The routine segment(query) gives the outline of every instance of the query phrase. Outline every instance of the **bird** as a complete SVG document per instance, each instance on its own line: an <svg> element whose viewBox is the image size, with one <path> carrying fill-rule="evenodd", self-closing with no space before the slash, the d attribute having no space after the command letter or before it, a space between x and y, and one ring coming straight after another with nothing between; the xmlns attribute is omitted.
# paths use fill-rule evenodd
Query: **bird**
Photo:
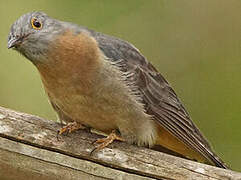
<svg viewBox="0 0 241 180"><path fill-rule="evenodd" d="M159 72L134 45L124 40L92 30L92 29L69 22L65 22L51 17L43 12L34 11L23 15L16 20L11 27L8 37L8 48L13 49L19 52L29 60L38 69L46 93L53 108L56 112L61 123L67 123L59 131L59 133L70 132L80 129L86 129L93 128L108 135L107 137L96 140L96 150L101 150L116 140L124 141L128 143L151 148L173 154L181 157L227 169L228 167L215 153L207 140L192 120L185 108L173 89L167 81Z"/></svg>

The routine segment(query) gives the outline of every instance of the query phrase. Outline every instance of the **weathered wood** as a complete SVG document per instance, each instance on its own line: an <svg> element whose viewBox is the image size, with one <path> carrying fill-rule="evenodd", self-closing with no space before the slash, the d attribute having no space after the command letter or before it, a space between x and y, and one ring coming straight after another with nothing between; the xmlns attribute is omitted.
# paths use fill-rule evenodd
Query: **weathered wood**
<svg viewBox="0 0 241 180"><path fill-rule="evenodd" d="M10 180L15 179L25 180L32 179L86 179L163 179L241 179L241 173L231 171L199 163L172 156L145 148L138 147L121 142L115 142L108 147L90 156L90 152L94 147L92 142L101 136L84 131L80 131L57 138L57 130L61 127L58 123L40 118L35 116L17 112L4 108L0 108L0 179Z"/></svg>

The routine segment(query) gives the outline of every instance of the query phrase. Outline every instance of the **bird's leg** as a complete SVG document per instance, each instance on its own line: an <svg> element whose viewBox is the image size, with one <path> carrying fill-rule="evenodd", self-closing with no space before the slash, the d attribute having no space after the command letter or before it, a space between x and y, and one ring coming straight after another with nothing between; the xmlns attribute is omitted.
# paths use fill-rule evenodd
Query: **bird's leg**
<svg viewBox="0 0 241 180"><path fill-rule="evenodd" d="M91 155L94 151L98 151L106 147L110 144L115 140L122 141L126 141L121 137L119 137L121 136L117 134L116 130L114 130L105 138L97 139L94 143L94 144L96 143L100 143L99 145L94 148L91 152Z"/></svg>
<svg viewBox="0 0 241 180"><path fill-rule="evenodd" d="M66 133L70 133L74 131L76 131L80 129L84 129L88 128L79 123L75 122L70 122L72 123L69 123L65 126L61 128L58 132L59 136L60 135L66 132Z"/></svg>

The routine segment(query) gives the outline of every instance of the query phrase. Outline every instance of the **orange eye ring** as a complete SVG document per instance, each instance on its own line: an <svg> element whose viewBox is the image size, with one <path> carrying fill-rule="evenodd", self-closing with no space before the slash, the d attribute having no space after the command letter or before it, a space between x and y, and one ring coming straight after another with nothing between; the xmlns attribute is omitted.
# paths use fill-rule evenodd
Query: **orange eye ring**
<svg viewBox="0 0 241 180"><path fill-rule="evenodd" d="M31 20L31 24L34 29L39 30L42 28L42 23L38 20L36 19L38 18L32 18Z"/></svg>

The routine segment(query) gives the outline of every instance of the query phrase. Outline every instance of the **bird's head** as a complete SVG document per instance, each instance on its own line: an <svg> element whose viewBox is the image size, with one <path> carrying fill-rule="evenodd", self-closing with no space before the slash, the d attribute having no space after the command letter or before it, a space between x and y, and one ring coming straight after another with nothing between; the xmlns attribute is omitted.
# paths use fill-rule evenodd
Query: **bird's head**
<svg viewBox="0 0 241 180"><path fill-rule="evenodd" d="M44 57L48 51L48 46L50 42L51 41L52 41L56 34L61 33L62 29L63 30L61 22L52 18L51 18L44 13L40 12L33 12L22 15L11 27L10 32L8 38L8 49L13 48L18 51L34 63L36 63L41 61L46 57Z"/></svg>

